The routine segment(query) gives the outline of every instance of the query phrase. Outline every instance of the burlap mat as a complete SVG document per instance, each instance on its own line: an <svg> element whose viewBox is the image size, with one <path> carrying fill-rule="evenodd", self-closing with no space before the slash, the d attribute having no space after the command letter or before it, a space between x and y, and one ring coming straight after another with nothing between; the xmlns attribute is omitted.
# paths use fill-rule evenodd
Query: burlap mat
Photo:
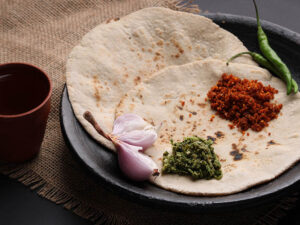
<svg viewBox="0 0 300 225"><path fill-rule="evenodd" d="M67 55L78 42L86 32L107 19L119 17L148 6L163 6L175 9L196 12L198 8L189 4L183 5L176 1L140 0L90 0L53 0L49 1L31 0L1 0L0 5L0 62L28 62L44 69L52 78L54 87L52 99L52 108L45 137L41 151L38 157L27 163L20 165L14 165L0 164L0 171L19 181L37 191L39 195L59 204L81 216L90 220L97 224L222 224L274 224L284 213L285 209L290 208L293 204L295 197L290 197L283 199L275 205L268 205L242 211L237 211L230 213L220 213L212 215L190 215L165 211L159 211L127 201L120 196L104 189L100 183L85 170L82 165L75 160L63 140L59 121L60 105L60 100L65 80L64 74Z"/></svg>

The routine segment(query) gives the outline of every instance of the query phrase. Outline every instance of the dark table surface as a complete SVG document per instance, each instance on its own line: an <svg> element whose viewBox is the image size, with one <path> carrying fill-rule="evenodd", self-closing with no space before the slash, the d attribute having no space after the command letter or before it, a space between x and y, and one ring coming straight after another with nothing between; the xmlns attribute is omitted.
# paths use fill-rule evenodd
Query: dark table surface
<svg viewBox="0 0 300 225"><path fill-rule="evenodd" d="M78 225L87 225L91 224L89 221L85 220L66 210L63 207L49 201L40 197L33 191L19 183L6 177L7 176L0 175L0 225L63 225L67 224ZM299 20L300 4L300 0L256 0L259 4L260 12L262 19L284 26L296 32L300 33L300 24ZM251 0L199 0L195 3L198 3L203 11L228 13L233 14L249 16L254 16L254 10ZM287 215L280 220L279 224L297 224L300 220L300 202L298 200L296 208L289 211Z"/></svg>

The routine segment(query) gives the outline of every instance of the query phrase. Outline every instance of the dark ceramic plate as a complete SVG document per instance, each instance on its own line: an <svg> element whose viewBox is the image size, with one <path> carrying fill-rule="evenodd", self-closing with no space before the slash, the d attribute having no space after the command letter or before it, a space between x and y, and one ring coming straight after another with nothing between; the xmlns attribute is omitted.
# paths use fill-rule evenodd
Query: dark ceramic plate
<svg viewBox="0 0 300 225"><path fill-rule="evenodd" d="M66 140L70 147L84 164L106 184L104 186L115 191L119 194L135 201L157 207L166 207L169 209L185 210L191 212L199 212L205 210L227 209L236 206L240 207L253 205L261 203L279 196L289 190L299 188L300 180L300 163L299 163L274 180L265 184L257 186L242 192L232 195L216 197L195 197L178 194L161 189L147 182L141 183L135 183L128 180L122 175L118 167L116 155L96 142L85 131L76 119L73 113L68 97L66 87L62 96L61 117L62 129ZM288 65L296 81L300 84L300 35L280 26L267 22L262 22L263 26L273 47ZM255 19L246 17L223 14L204 14L222 27L239 37L249 50L258 51L256 32L256 23Z"/></svg>

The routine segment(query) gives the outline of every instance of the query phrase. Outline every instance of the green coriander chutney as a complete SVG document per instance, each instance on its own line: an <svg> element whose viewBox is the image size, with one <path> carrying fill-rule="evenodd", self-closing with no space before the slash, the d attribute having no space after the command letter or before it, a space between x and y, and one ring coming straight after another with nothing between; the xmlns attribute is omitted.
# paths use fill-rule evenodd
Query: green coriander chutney
<svg viewBox="0 0 300 225"><path fill-rule="evenodd" d="M210 140L205 140L199 137L193 136L195 137L187 137L181 142L174 143L171 139L172 149L172 153L170 154L166 151L163 155L163 161L162 174L176 174L190 176L194 179L221 179L222 177L221 165L217 156L214 152L214 148L212 146L213 142Z"/></svg>

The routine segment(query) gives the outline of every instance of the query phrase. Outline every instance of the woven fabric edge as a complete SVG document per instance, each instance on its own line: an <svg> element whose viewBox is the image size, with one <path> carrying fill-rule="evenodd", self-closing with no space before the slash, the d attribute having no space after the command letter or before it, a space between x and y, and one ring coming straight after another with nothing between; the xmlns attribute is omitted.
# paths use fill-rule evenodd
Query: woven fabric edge
<svg viewBox="0 0 300 225"><path fill-rule="evenodd" d="M32 190L36 191L38 195L66 208L79 216L92 222L97 225L100 224L119 224L123 225L131 224L125 219L117 218L114 214L105 214L99 210L90 206L87 204L82 202L69 194L62 191L58 188L46 182L43 178L33 171L27 168L20 166L4 165L0 165L0 173L18 181L27 186ZM288 210L292 208L297 200L297 196L291 196L282 200L272 208L268 214L261 216L255 224L264 225L273 225L277 223L279 219L285 215ZM199 13L200 11L198 4L193 4L194 0L167 0L162 3L160 1L160 6L166 7L174 10L195 13Z"/></svg>

